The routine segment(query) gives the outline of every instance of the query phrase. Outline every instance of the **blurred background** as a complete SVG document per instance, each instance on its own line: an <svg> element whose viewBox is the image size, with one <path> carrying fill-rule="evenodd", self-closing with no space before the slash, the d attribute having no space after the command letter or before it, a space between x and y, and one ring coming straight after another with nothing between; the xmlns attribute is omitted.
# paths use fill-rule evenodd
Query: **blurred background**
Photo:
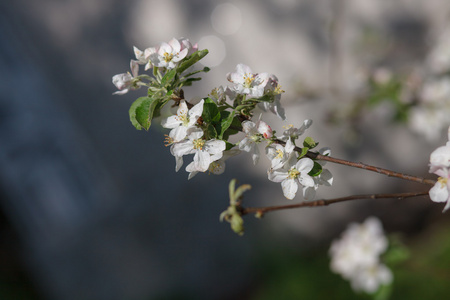
<svg viewBox="0 0 450 300"><path fill-rule="evenodd" d="M333 156L366 163L410 174L433 178L428 172L429 153L447 141L446 130L450 124L450 84L447 77L450 69L450 3L445 0L318 0L209 1L193 0L80 0L0 1L0 299L330 299L359 299L344 280L329 270L328 246L351 221L360 222L372 215L380 218L387 233L397 233L411 250L411 259L394 269L393 299L441 299L449 293L450 265L449 214L441 214L442 206L431 202L427 197L404 200L355 201L319 208L276 212L258 220L251 216L245 216L246 234L241 238L231 231L228 224L219 222L219 215L228 205L227 186L232 177L253 186L243 199L246 206L280 205L291 203L283 197L280 185L268 181L266 173L269 161L263 157L257 166L253 166L250 155L243 154L229 161L226 172L219 177L200 174L188 182L186 171L175 172L175 160L163 145L165 131L155 122L149 132L137 131L129 121L128 110L133 100L146 93L141 89L122 96L113 95L112 75L129 71L129 60L134 58L133 46L144 49L175 37L184 37L211 51L203 62L212 69L201 82L185 90L186 98L204 97L215 87L226 84L226 75L239 63L247 64L255 72L275 73L285 92L282 97L288 124L299 126L307 117L315 122L307 134L324 146L331 147ZM319 189L317 198L332 198L355 194L421 191L428 187L336 165L327 165L335 177L333 186ZM262 117L279 133L286 124L268 114ZM299 194L293 202L303 201Z"/></svg>

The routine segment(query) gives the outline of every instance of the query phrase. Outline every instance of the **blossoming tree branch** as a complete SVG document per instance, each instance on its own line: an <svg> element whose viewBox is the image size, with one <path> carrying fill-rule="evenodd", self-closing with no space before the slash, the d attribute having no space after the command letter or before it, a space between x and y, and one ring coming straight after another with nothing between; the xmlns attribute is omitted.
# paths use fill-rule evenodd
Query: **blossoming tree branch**
<svg viewBox="0 0 450 300"><path fill-rule="evenodd" d="M188 39L183 38L179 39L174 38L167 43L141 50L134 47L135 58L130 61L131 72L115 75L112 80L118 91L114 93L121 95L133 90L144 88L148 89L146 95L138 98L131 105L129 112L131 122L138 130L149 129L154 118L160 116L163 108L169 103L171 107L176 107L176 113L162 120L161 126L170 130L166 137L165 142L175 159L175 170L179 171L184 164L185 156L194 155L185 168L189 179L200 173L207 172L218 175L224 173L226 160L243 152L250 152L253 161L256 165L261 155L258 144L265 144L265 154L270 161L270 166L267 172L269 180L280 184L285 198L292 200L300 193L304 199L309 201L290 205L266 207L246 208L242 205L242 193L250 188L247 184L236 188L236 181L229 183L230 203L228 209L221 214L220 218L231 223L232 230L241 235L244 231L242 215L253 213L260 217L265 213L277 210L309 206L323 206L338 202L361 199L396 198L407 198L429 194L432 201L439 202L447 202L444 211L449 208L450 172L450 142L434 151L430 158L430 172L438 175L438 181L405 174L361 163L348 161L332 157L330 148L324 147L316 150L318 143L310 136L302 137L312 124L312 120L305 120L297 125L286 125L281 135L276 135L276 131L260 117L255 115L255 107L270 112L285 120L285 113L280 100L283 92L276 76L268 73L255 73L246 65L238 64L233 72L226 75L230 85L215 88L197 104L185 98L183 87L188 86L201 79L198 75L210 71L207 67L195 70L194 65L208 54L208 50L199 50L198 45L192 45ZM326 166L327 161L419 183L433 187L417 193L356 195L334 199L314 200L317 189L321 186L332 186L334 176ZM229 138L236 135L239 142L233 143ZM140 74L141 65L147 73Z"/></svg>

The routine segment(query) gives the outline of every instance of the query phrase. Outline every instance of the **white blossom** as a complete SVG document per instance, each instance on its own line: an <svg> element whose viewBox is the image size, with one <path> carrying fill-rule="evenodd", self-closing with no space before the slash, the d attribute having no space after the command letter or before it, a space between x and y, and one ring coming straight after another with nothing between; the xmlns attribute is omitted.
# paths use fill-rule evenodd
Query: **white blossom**
<svg viewBox="0 0 450 300"><path fill-rule="evenodd" d="M295 196L297 192L299 185L304 186L314 186L314 181L312 177L308 173L313 169L314 163L311 159L307 158L303 158L299 160L295 163L295 156L287 162L283 168L275 170L269 170L268 175L269 180L276 182L281 182L282 189L284 195L287 199L292 200Z"/></svg>
<svg viewBox="0 0 450 300"><path fill-rule="evenodd" d="M200 129L192 129L186 139L173 145L173 154L177 157L179 157L190 154L194 154L194 158L192 162L186 167L186 171L190 173L195 172L203 172L207 171L209 167L211 162L215 161L221 158L226 147L226 145L224 141L212 139L213 140L203 140L203 131Z"/></svg>
<svg viewBox="0 0 450 300"><path fill-rule="evenodd" d="M436 183L430 190L429 192L430 198L433 202L446 202L446 204L443 210L443 212L444 212L450 208L450 172L448 168L443 168L433 172L438 175L439 175L438 181Z"/></svg>
<svg viewBox="0 0 450 300"><path fill-rule="evenodd" d="M138 76L139 66L138 62L134 60L131 60L130 63L131 75L129 72L125 73L118 74L113 76L112 80L113 84L117 87L118 91L114 92L113 94L123 95L124 94L131 90L134 90L139 88L140 86L137 84L138 80L136 77Z"/></svg>
<svg viewBox="0 0 450 300"><path fill-rule="evenodd" d="M333 176L331 172L327 169L323 168L324 165L325 167L326 161L321 160L316 161L322 166L322 172L317 176L313 177L314 182L314 186L311 187L307 186L303 187L303 196L305 200L312 200L314 199L316 195L316 191L320 185L329 186L331 186L333 182ZM325 147L318 150L321 155L330 155L331 151L329 147Z"/></svg>
<svg viewBox="0 0 450 300"><path fill-rule="evenodd" d="M237 149L232 149L223 152L223 156L219 159L211 162L208 168L208 170L210 174L219 175L224 173L226 164L224 163L227 159L240 153L241 151ZM190 172L188 179L190 179L194 177L198 172L199 171L192 171L194 172Z"/></svg>
<svg viewBox="0 0 450 300"><path fill-rule="evenodd" d="M360 268L356 270L355 275L351 279L351 286L354 291L363 291L369 293L373 293L377 291L381 285L387 285L393 281L393 275L391 271L388 267L380 263L370 265L365 268Z"/></svg>
<svg viewBox="0 0 450 300"><path fill-rule="evenodd" d="M182 45L178 39L173 38L168 44L164 42L160 44L155 53L150 53L149 57L152 63L156 67L164 67L168 69L172 69L176 67L177 63L187 56L189 49L187 48L182 49ZM183 45L185 47L187 45Z"/></svg>
<svg viewBox="0 0 450 300"><path fill-rule="evenodd" d="M195 52L198 51L198 45L197 43L193 45L191 43L188 38L182 38L178 39L178 43L179 42L181 46L181 50L187 49L188 50L186 56L186 57L189 56Z"/></svg>
<svg viewBox="0 0 450 300"><path fill-rule="evenodd" d="M331 262L330 266L332 271L339 274L344 278L350 281L352 288L356 291L364 291L368 293L373 293L382 285L392 282L392 274L390 270L380 262L380 255L384 253L389 245L383 231L381 222L376 217L369 217L364 223L360 224L352 223L348 227L339 240L333 241L329 252L331 257Z"/></svg>
<svg viewBox="0 0 450 300"><path fill-rule="evenodd" d="M146 49L143 51L142 51L136 47L133 47L134 52L138 63L142 65L145 65L145 70L152 68L152 64L150 59L150 55L154 53L156 53L157 49L155 47L151 47Z"/></svg>
<svg viewBox="0 0 450 300"><path fill-rule="evenodd" d="M251 68L243 64L237 64L235 71L227 74L227 78L230 82L235 84L231 87L236 93L248 95L252 97L262 97L267 83L269 79L269 74L267 73L253 74Z"/></svg>
<svg viewBox="0 0 450 300"><path fill-rule="evenodd" d="M439 147L431 153L430 158L430 173L433 173L439 176L437 181L433 187L429 190L430 199L434 202L447 202L444 208L444 212L450 208L450 126L448 132L448 137L449 141L443 146Z"/></svg>
<svg viewBox="0 0 450 300"><path fill-rule="evenodd" d="M298 140L299 136L303 135L307 128L308 129L312 124L312 120L308 119L306 119L299 128L295 128L293 125L289 125L282 127L285 128L285 129L282 136L280 138L281 140L286 141L289 139L293 141Z"/></svg>
<svg viewBox="0 0 450 300"><path fill-rule="evenodd" d="M266 154L269 159L271 162L271 168L274 169L278 169L283 168L286 162L290 159L292 155L296 155L294 150L295 146L293 142L289 139L286 143L285 146L279 144L275 144L270 146L266 148Z"/></svg>
<svg viewBox="0 0 450 300"><path fill-rule="evenodd" d="M161 123L162 127L172 129L169 135L168 144L175 143L183 140L186 136L188 130L194 128L200 116L202 115L203 109L204 100L203 99L189 110L185 101L181 99L176 115L171 116L165 119Z"/></svg>
<svg viewBox="0 0 450 300"><path fill-rule="evenodd" d="M242 122L243 132L247 135L240 142L238 148L243 151L248 152L252 152L252 156L253 162L256 166L260 156L259 148L258 150L257 144L261 142L263 138L272 136L272 131L270 127L263 121L260 120L256 123L250 121L246 121Z"/></svg>
<svg viewBox="0 0 450 300"><path fill-rule="evenodd" d="M272 101L265 101L259 104L260 108L266 111L270 111L276 115L283 120L286 120L285 114L285 110L281 105L280 98L281 100L281 95L284 91L282 90L280 85L279 85L277 77L271 73L264 89L264 94L272 98Z"/></svg>

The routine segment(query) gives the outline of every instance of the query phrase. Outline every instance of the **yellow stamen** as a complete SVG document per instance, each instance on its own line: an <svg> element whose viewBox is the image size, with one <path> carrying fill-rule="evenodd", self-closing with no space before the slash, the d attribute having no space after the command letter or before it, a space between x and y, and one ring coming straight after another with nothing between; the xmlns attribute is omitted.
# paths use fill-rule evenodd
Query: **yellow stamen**
<svg viewBox="0 0 450 300"><path fill-rule="evenodd" d="M164 135L165 137L164 144L166 147L169 146L174 143L174 142L173 138L166 134Z"/></svg>
<svg viewBox="0 0 450 300"><path fill-rule="evenodd" d="M170 54L166 52L163 54L164 56L165 63L166 61L167 63L171 61L172 60L174 55L172 54Z"/></svg>
<svg viewBox="0 0 450 300"><path fill-rule="evenodd" d="M448 178L440 177L439 176L438 181L441 185L441 188L445 188L447 184L448 180Z"/></svg>
<svg viewBox="0 0 450 300"><path fill-rule="evenodd" d="M250 87L255 78L253 74L247 74L243 76L244 81L244 83L245 81L244 86L249 87Z"/></svg>
<svg viewBox="0 0 450 300"><path fill-rule="evenodd" d="M288 178L293 179L297 178L300 174L300 172L295 168L293 168L289 170L288 173Z"/></svg>
<svg viewBox="0 0 450 300"><path fill-rule="evenodd" d="M187 126L189 122L189 118L187 112L188 111L182 110L177 114L176 118L177 120L182 122L184 126Z"/></svg>
<svg viewBox="0 0 450 300"><path fill-rule="evenodd" d="M281 85L278 84L276 88L275 88L273 92L275 93L273 94L280 94L285 92L285 91L281 89Z"/></svg>
<svg viewBox="0 0 450 300"><path fill-rule="evenodd" d="M284 154L282 150L283 149L280 149L276 150L277 155L276 158L281 158L279 159L283 158Z"/></svg>
<svg viewBox="0 0 450 300"><path fill-rule="evenodd" d="M194 149L197 149L202 150L205 143L205 140L201 139L197 139L193 141Z"/></svg>

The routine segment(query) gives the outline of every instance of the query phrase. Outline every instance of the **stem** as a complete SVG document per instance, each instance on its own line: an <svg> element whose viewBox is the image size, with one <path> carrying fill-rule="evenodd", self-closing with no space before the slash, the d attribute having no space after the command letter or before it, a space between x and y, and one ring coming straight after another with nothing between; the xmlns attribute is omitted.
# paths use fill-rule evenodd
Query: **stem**
<svg viewBox="0 0 450 300"><path fill-rule="evenodd" d="M347 160L335 158L330 156L323 155L314 152L308 151L305 156L312 159L327 161L334 163L348 166L362 169L374 172L392 177L400 178L406 180L420 183L428 185L433 185L437 182L432 179L427 179L422 177L414 176L381 168L369 165L362 163L352 162ZM275 138L274 142L283 145L287 144L283 141ZM294 151L301 153L302 149L296 146ZM189 108L193 104L186 102ZM179 101L181 100L175 99Z"/></svg>
<svg viewBox="0 0 450 300"><path fill-rule="evenodd" d="M330 156L323 155L314 152L308 151L305 156L309 158L327 161L334 163L362 169L382 174L391 177L395 177L424 184L431 185L435 185L436 181L432 179L428 179L416 176L409 175L369 165L362 163L353 162L342 159L335 158ZM285 142L277 139L273 142L280 144L285 145ZM296 146L295 150L301 153L301 148Z"/></svg>
<svg viewBox="0 0 450 300"><path fill-rule="evenodd" d="M250 207L241 209L241 215L251 214L255 213L261 216L266 213L273 211L289 209L305 207L315 207L326 206L335 203L353 200L372 199L385 199L390 198L403 199L412 197L423 196L428 195L428 191L424 191L420 192L397 193L385 194L370 194L356 195L350 196L331 199L324 199L300 203L296 204L276 206L260 207Z"/></svg>

